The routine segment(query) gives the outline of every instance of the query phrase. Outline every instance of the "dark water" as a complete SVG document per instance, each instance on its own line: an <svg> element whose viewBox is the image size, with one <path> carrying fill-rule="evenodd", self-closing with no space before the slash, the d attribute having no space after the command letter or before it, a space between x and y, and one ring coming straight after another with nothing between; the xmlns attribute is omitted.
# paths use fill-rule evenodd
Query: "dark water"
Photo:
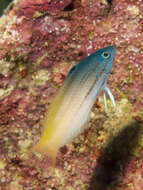
<svg viewBox="0 0 143 190"><path fill-rule="evenodd" d="M13 0L0 0L0 16L3 16L1 15L5 12L4 11Z"/></svg>

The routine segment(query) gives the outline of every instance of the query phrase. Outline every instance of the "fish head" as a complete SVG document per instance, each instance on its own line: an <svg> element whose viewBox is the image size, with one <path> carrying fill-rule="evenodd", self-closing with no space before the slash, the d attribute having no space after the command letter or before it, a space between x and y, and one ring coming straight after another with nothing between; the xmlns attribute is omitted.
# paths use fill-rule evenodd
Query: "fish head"
<svg viewBox="0 0 143 190"><path fill-rule="evenodd" d="M96 68L97 66L96 71L97 75L99 75L103 73L109 74L112 68L113 64L116 51L116 47L114 46L109 46L107 47L106 47L97 51L96 53L95 51L94 57L95 55L96 65L97 63Z"/></svg>
<svg viewBox="0 0 143 190"><path fill-rule="evenodd" d="M102 73L109 74L112 68L113 63L116 51L116 47L114 46L109 46L94 52L90 55L84 59L78 64L74 65L70 70L67 76L72 78L76 76L77 75L83 75L87 73L91 73L95 75L94 76L98 78L100 77Z"/></svg>

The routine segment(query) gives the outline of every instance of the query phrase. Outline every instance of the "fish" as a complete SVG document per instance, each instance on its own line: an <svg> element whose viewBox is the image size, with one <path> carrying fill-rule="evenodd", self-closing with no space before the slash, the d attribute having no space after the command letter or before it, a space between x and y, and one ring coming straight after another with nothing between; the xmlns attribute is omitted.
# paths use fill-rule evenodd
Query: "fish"
<svg viewBox="0 0 143 190"><path fill-rule="evenodd" d="M68 74L62 85L50 106L46 114L45 119L43 125L43 131L40 140L32 147L32 151L40 152L43 155L47 155L52 161L54 167L58 151L61 147L72 142L72 140L76 137L83 131L84 127L90 119L90 114L92 107L102 91L103 94L105 106L107 110L107 106L106 93L110 98L115 108L116 106L115 101L111 91L107 84L113 64L116 51L116 46L109 46L94 52L88 56L79 63L73 66L68 73Z"/></svg>

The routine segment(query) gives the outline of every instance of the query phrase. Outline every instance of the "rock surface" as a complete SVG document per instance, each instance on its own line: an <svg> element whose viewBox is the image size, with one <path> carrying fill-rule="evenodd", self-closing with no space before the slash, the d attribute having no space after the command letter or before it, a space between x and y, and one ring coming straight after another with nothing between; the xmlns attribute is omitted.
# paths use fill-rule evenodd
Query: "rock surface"
<svg viewBox="0 0 143 190"><path fill-rule="evenodd" d="M15 0L6 12L0 19L0 190L30 190L34 189L39 190L136 190L143 190L143 98L143 5L141 0L119 0L59 0ZM75 139L72 144L66 146L61 149L58 155L56 169L54 174L51 173L47 158L42 159L40 155L36 154L29 158L27 151L40 137L43 119L48 107L71 67L92 52L109 45L116 45L117 49L117 53L111 75L109 81L109 85L114 95L117 105L115 110L109 102L108 112L105 112L102 95L99 97L99 101L95 103L91 113L91 119L85 132Z"/></svg>

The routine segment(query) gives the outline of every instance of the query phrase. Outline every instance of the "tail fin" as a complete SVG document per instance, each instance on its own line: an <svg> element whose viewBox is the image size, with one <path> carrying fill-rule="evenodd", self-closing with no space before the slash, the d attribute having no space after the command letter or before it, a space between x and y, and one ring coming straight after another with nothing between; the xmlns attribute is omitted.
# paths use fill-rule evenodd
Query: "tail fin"
<svg viewBox="0 0 143 190"><path fill-rule="evenodd" d="M41 154L43 156L41 157L48 156L48 159L49 157L51 164L53 172L54 171L56 164L56 158L58 150L57 146L54 144L54 145L50 143L48 144L47 145L45 141L43 144L42 139L40 139L40 141L35 145L31 148L30 153L30 154L34 152L37 152Z"/></svg>

